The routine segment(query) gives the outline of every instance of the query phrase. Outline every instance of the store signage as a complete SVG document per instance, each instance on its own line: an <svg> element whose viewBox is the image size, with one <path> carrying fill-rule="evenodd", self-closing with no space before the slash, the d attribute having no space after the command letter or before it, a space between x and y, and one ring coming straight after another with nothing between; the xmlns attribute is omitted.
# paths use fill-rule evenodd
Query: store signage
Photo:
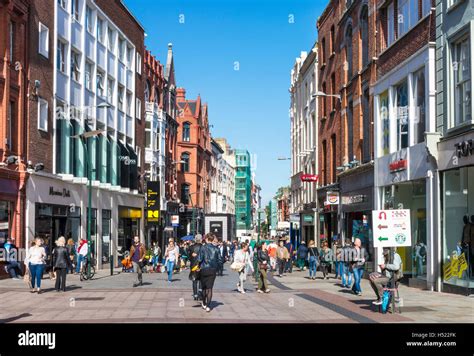
<svg viewBox="0 0 474 356"><path fill-rule="evenodd" d="M147 216L148 222L158 222L160 207L160 198L159 193L160 183L155 181L148 181L147 184Z"/></svg>
<svg viewBox="0 0 474 356"><path fill-rule="evenodd" d="M131 158L128 156L119 156L119 160L123 162L126 165L135 165L137 164L136 160Z"/></svg>
<svg viewBox="0 0 474 356"><path fill-rule="evenodd" d="M303 216L303 220L304 222L308 222L312 223L313 221L313 216L311 215L305 215Z"/></svg>
<svg viewBox="0 0 474 356"><path fill-rule="evenodd" d="M468 140L457 143L454 145L456 149L456 154L458 158L472 156L470 155L474 155L474 142L473 138Z"/></svg>
<svg viewBox="0 0 474 356"><path fill-rule="evenodd" d="M317 182L319 177L317 176L319 175L309 174L304 174L302 175L301 176L301 181L306 182Z"/></svg>
<svg viewBox="0 0 474 356"><path fill-rule="evenodd" d="M466 258L465 253L458 256L456 255L452 256L450 260L449 260L444 264L443 269L444 280L448 280L453 277L462 278L463 272L468 270L468 266Z"/></svg>
<svg viewBox="0 0 474 356"><path fill-rule="evenodd" d="M300 215L298 214L290 214L290 222L299 222L300 220Z"/></svg>
<svg viewBox="0 0 474 356"><path fill-rule="evenodd" d="M178 227L179 225L179 215L172 215L171 218L171 222L173 227Z"/></svg>
<svg viewBox="0 0 474 356"><path fill-rule="evenodd" d="M59 190L55 190L54 187L51 186L49 189L49 195L54 196L66 197L70 197L70 191L64 188L65 189Z"/></svg>
<svg viewBox="0 0 474 356"><path fill-rule="evenodd" d="M367 196L365 195L355 195L351 196L343 196L342 198L342 202L344 205L348 205L362 203L366 201Z"/></svg>
<svg viewBox="0 0 474 356"><path fill-rule="evenodd" d="M374 243L374 247L390 247L411 246L411 234L410 211L409 209L399 209L395 210L374 210L372 213Z"/></svg>
<svg viewBox="0 0 474 356"><path fill-rule="evenodd" d="M389 164L389 168L391 173L397 172L399 171L406 170L407 168L407 160L405 159L400 159Z"/></svg>
<svg viewBox="0 0 474 356"><path fill-rule="evenodd" d="M326 205L338 205L339 203L339 193L337 192L327 192L326 203Z"/></svg>

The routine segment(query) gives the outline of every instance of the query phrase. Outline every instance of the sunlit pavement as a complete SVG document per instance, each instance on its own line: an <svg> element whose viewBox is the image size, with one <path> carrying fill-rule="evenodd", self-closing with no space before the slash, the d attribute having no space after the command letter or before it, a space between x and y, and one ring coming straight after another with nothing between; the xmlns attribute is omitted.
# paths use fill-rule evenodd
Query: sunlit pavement
<svg viewBox="0 0 474 356"><path fill-rule="evenodd" d="M270 276L270 294L261 294L256 292L254 279L249 276L246 283L246 294L237 293L237 274L227 268L222 277L217 277L213 297L212 311L208 314L192 297L191 282L188 278L189 270L174 275L172 284L166 281L166 274L156 273L143 273L144 286L133 288L133 282L137 275L130 273L117 273L111 276L108 270L100 271L92 281L80 282L78 276L68 274L68 292L58 292L54 291L54 282L46 278L42 281L44 293L39 295L30 293L23 281L5 280L0 281L0 292L2 299L10 301L0 312L0 322L132 322L136 323L151 322L250 322L357 323L385 323L402 322L452 323L474 322L474 298L464 296L426 291L401 286L402 314L381 314L371 303L375 297L367 280L362 281L363 296L358 297L340 286L340 281L335 279L323 280L318 271L318 280L307 280L307 272L295 271L280 278Z"/></svg>

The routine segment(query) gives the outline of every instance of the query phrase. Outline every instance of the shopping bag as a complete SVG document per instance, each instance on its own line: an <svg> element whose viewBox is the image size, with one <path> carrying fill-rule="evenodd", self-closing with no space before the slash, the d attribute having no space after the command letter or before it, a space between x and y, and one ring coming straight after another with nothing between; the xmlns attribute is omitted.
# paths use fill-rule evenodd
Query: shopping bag
<svg viewBox="0 0 474 356"><path fill-rule="evenodd" d="M381 308L382 313L384 314L386 313L391 302L392 295L390 291L388 290L384 290L382 297L382 301Z"/></svg>

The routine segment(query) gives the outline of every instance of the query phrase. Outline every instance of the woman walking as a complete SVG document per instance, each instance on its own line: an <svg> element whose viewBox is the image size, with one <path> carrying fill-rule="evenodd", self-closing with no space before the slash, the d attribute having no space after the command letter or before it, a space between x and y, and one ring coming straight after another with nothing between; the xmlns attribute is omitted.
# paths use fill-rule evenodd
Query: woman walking
<svg viewBox="0 0 474 356"><path fill-rule="evenodd" d="M64 237L62 235L56 242L57 247L53 251L52 255L53 261L53 267L56 273L56 277L55 288L58 293L61 289L64 293L66 290L66 278L68 269L72 269L72 265L69 254L68 250L65 246L66 242Z"/></svg>
<svg viewBox="0 0 474 356"><path fill-rule="evenodd" d="M203 295L202 308L208 312L211 312L210 304L211 306L213 292L213 288L219 266L223 264L223 261L218 247L216 246L218 242L216 237L213 234L209 233L205 235L206 244L202 246L199 252L198 261L200 268L200 276Z"/></svg>
<svg viewBox="0 0 474 356"><path fill-rule="evenodd" d="M308 249L309 261L309 278L315 280L316 278L317 266L319 259L319 252L313 240L312 239L309 243Z"/></svg>
<svg viewBox="0 0 474 356"><path fill-rule="evenodd" d="M74 263L76 255L76 247L73 239L71 238L69 238L66 246L70 262L70 273L73 274L74 272Z"/></svg>
<svg viewBox="0 0 474 356"><path fill-rule="evenodd" d="M267 251L267 245L262 241L257 244L257 256L259 276L258 281L258 287L257 292L262 293L269 293L270 289L268 287L267 275L267 271L269 267L270 261Z"/></svg>
<svg viewBox="0 0 474 356"><path fill-rule="evenodd" d="M245 282L247 274L247 270L253 271L254 270L252 265L250 256L249 251L249 245L244 242L241 244L241 248L235 252L233 265L234 264L240 267L237 271L238 272L239 280L237 284L237 289L240 293L245 294L244 282Z"/></svg>
<svg viewBox="0 0 474 356"><path fill-rule="evenodd" d="M175 266L179 259L179 249L175 244L174 239L170 238L169 240L169 244L166 249L165 253L166 263L166 268L168 275L168 283L172 282L173 271L175 267Z"/></svg>
<svg viewBox="0 0 474 356"><path fill-rule="evenodd" d="M31 247L28 251L27 257L29 264L29 268L31 275L31 293L35 293L35 281L36 283L36 290L38 294L42 294L41 287L41 281L43 273L45 266L46 252L42 244L42 239L38 237L35 240L35 245Z"/></svg>
<svg viewBox="0 0 474 356"><path fill-rule="evenodd" d="M321 250L321 266L323 274L323 279L329 279L328 272L329 267L331 264L333 259L333 255L332 250L328 247L328 243L329 242L325 241Z"/></svg>
<svg viewBox="0 0 474 356"><path fill-rule="evenodd" d="M158 245L156 241L153 242L152 251L153 252L152 263L153 271L157 272L157 266L159 262L159 258L161 254L161 249Z"/></svg>

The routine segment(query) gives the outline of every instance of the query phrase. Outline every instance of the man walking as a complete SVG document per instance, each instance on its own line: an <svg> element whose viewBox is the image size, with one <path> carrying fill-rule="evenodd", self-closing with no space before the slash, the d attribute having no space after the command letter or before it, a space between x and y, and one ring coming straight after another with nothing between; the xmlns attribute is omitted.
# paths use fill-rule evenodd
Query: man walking
<svg viewBox="0 0 474 356"><path fill-rule="evenodd" d="M277 263L278 267L279 277L282 277L284 270L285 267L289 259L289 253L287 249L284 245L284 240L279 240L279 245L277 249Z"/></svg>
<svg viewBox="0 0 474 356"><path fill-rule="evenodd" d="M289 254L289 258L286 265L285 269L285 273L286 272L292 273L293 265L293 257L295 253L293 245L289 237L287 237L287 242L285 245L285 246L287 249Z"/></svg>
<svg viewBox="0 0 474 356"><path fill-rule="evenodd" d="M142 265L143 259L146 253L145 247L139 240L139 236L134 236L134 242L130 250L130 254L134 273L137 273L137 279L133 286L133 287L142 286Z"/></svg>
<svg viewBox="0 0 474 356"><path fill-rule="evenodd" d="M308 249L306 245L305 241L301 241L301 245L298 247L297 252L297 265L301 271L305 270L305 262L307 258L308 254Z"/></svg>

